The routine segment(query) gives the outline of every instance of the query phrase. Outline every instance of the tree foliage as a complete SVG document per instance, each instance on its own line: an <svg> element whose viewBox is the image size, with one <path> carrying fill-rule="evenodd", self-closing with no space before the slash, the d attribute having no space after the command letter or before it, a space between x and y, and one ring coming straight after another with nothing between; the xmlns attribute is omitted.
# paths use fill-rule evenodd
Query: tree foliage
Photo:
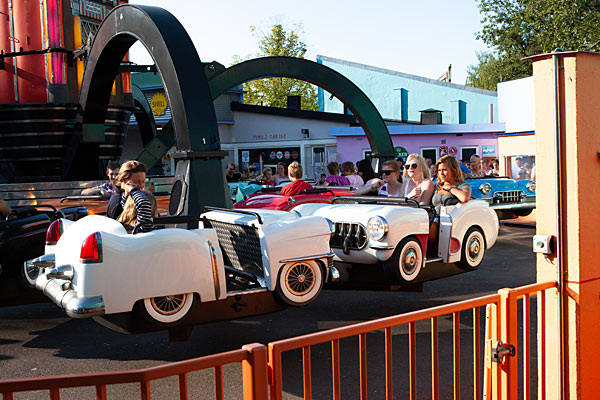
<svg viewBox="0 0 600 400"><path fill-rule="evenodd" d="M244 83L244 100L245 104L252 104L286 108L288 95L300 95L302 109L318 110L318 101L315 87L307 82L289 78L277 77L256 80ZM307 51L307 45L301 40L302 26L298 25L294 28L286 29L281 23L276 23L265 32L260 32L255 26L251 27L252 34L257 38L259 51L255 57L280 56L303 58ZM245 60L235 56L234 64Z"/></svg>
<svg viewBox="0 0 600 400"><path fill-rule="evenodd" d="M531 63L520 59L529 56L551 52L558 48L565 50L584 50L593 49L600 40L600 2L596 0L478 0L478 6L482 15L483 30L476 35L493 50L478 54L478 65L468 67L467 84L481 88L495 90L496 83L531 75L532 71Z"/></svg>

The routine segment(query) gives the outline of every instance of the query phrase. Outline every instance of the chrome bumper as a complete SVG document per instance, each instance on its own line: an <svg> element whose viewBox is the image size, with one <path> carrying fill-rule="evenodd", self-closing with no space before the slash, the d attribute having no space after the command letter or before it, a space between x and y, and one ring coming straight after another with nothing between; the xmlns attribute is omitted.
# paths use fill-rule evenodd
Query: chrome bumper
<svg viewBox="0 0 600 400"><path fill-rule="evenodd" d="M46 274L41 274L36 280L35 287L42 292L60 307L64 309L69 316L73 318L86 318L103 315L105 314L105 305L101 296L86 298L79 298L76 291L71 288L71 281L66 279L53 278L49 280Z"/></svg>
<svg viewBox="0 0 600 400"><path fill-rule="evenodd" d="M514 210L531 209L535 209L536 207L535 203L500 203L498 204L490 204L490 208L494 210Z"/></svg>

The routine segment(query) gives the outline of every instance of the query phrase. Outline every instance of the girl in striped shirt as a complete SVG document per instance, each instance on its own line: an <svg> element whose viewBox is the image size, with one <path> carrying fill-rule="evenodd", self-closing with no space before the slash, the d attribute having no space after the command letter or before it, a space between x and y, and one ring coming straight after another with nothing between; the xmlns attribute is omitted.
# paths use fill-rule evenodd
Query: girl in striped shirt
<svg viewBox="0 0 600 400"><path fill-rule="evenodd" d="M122 163L117 180L120 185L122 190L121 197L121 206L125 209L128 197L131 197L135 206L135 210L137 215L134 229L139 225L152 224L152 207L150 202L142 190L144 189L147 169L144 164L134 160ZM153 229L151 226L146 225L141 227L140 231L145 232ZM124 220L127 216L124 211L121 215Z"/></svg>

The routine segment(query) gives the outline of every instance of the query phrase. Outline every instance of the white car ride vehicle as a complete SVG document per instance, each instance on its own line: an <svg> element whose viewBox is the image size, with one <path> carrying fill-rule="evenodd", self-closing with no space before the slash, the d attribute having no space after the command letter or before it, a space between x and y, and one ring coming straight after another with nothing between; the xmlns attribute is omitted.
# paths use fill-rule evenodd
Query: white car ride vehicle
<svg viewBox="0 0 600 400"><path fill-rule="evenodd" d="M363 266L372 274L381 274L382 281L392 284L409 284L446 276L439 264L454 264L466 271L477 269L483 258L485 251L493 246L498 236L499 223L496 214L485 201L477 200L441 207L439 218L440 222L439 242L428 250L428 236L433 207L420 206L414 201L401 198L391 198L356 196L343 196L336 199L333 204L303 204L296 207L291 211L301 216L322 216L332 221L336 229L329 244L335 255L334 259L344 282L347 277L339 263ZM428 269L439 270L426 273L428 265L437 265ZM367 267L377 265L378 269Z"/></svg>
<svg viewBox="0 0 600 400"><path fill-rule="evenodd" d="M68 229L54 229L60 233L55 244L50 243L46 250L51 252L30 262L41 270L34 284L72 317L79 318L135 311L155 325L169 327L181 322L196 301L211 302L259 291L273 291L282 302L295 306L307 304L316 298L330 275L334 278L329 240L332 232L332 225L327 219L318 216L301 218L287 212L264 210L253 212L212 208L193 220L200 224L198 229L164 228L145 233L128 234L119 222L103 216L91 215L69 225ZM155 219L168 223L168 217Z"/></svg>

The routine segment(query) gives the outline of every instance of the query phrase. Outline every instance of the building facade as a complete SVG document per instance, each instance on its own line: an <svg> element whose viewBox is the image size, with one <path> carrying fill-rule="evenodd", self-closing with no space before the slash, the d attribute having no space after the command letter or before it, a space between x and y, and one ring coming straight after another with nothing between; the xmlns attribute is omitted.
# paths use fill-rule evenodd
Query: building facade
<svg viewBox="0 0 600 400"><path fill-rule="evenodd" d="M496 92L446 82L329 57L318 55L317 62L335 70L354 82L371 100L379 111L383 118L393 120L405 122L420 122L421 110L434 109L442 111L442 124L477 124L492 123L498 120L498 101ZM318 89L320 111L342 113L346 111L343 104L328 92Z"/></svg>

